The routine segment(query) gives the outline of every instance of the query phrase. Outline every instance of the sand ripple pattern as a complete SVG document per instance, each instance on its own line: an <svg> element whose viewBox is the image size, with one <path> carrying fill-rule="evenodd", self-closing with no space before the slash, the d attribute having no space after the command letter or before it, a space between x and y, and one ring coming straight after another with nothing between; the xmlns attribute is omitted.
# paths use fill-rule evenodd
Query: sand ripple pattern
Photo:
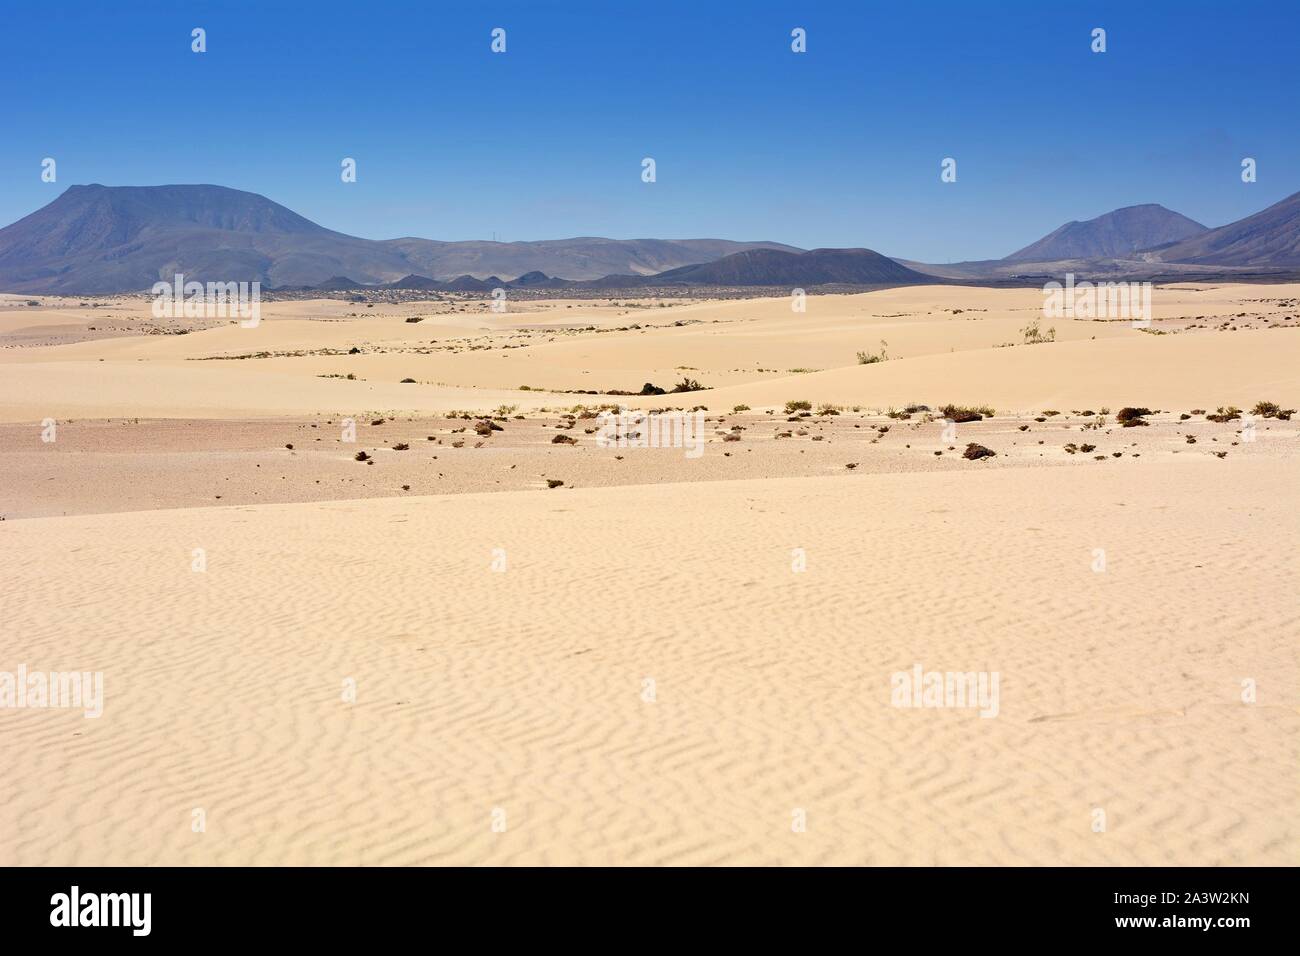
<svg viewBox="0 0 1300 956"><path fill-rule="evenodd" d="M165 511L0 523L5 609L0 625L0 669L103 670L107 700L100 720L55 710L0 710L0 864L1300 864L1300 674L1297 557L1299 464L1221 461L1008 472L807 478ZM890 675L917 662L936 670L998 670L1001 714L891 707ZM190 571L192 548L207 550L207 573ZM1241 702L1242 679L1257 681L1258 702ZM1106 549L1107 572L1092 572L1092 548ZM505 548L507 571L491 571L492 548ZM791 572L793 548L806 550L807 571ZM206 812L206 832L191 831L193 809ZM806 810L807 832L792 831L794 810ZM1106 811L1106 832L1092 832L1095 809ZM356 681L356 703L341 699L347 678ZM495 808L505 811L505 832L492 831Z"/></svg>

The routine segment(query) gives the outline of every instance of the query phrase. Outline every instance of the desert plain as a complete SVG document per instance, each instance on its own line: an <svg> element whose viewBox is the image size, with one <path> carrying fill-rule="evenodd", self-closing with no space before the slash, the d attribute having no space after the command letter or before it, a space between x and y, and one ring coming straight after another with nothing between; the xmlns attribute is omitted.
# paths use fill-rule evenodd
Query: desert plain
<svg viewBox="0 0 1300 956"><path fill-rule="evenodd" d="M36 708L1 711L0 864L144 864L1297 864L1300 860L1300 559L1300 419L1300 285L1179 283L1155 289L1153 323L1042 318L1042 290L933 286L808 297L802 313L786 297L519 301L496 313L482 297L265 300L255 328L227 320L154 319L148 297L0 296L0 668L103 672L103 714ZM704 452L597 444L600 409L703 410ZM895 706L893 675L923 670L998 674L997 711ZM1024 330L1036 322L1053 340L1028 344ZM948 405L980 416L951 426Z"/></svg>

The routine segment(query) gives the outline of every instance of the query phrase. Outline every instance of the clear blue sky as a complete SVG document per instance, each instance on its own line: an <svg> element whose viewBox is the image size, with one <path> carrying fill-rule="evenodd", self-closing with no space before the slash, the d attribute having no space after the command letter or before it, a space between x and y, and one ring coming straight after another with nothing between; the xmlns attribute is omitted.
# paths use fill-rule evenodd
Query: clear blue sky
<svg viewBox="0 0 1300 956"><path fill-rule="evenodd" d="M1071 219L1086 219L1120 206L1156 201L1212 226L1240 218L1300 189L1300 2L1005 2L706 2L436 2L181 2L69 0L57 3L5 3L1 38L0 224L25 216L72 184L214 183L259 192L328 227L367 238L534 239L576 236L769 239L805 246L865 246L899 257L938 261L1002 256ZM58 161L58 184L40 182L40 162L47 155ZM790 29L808 30L808 53L790 52ZM1258 159L1259 182L1239 180L1244 155ZM1108 30L1108 53L1090 53L1090 31ZM205 27L209 52L190 52L190 30ZM340 182L342 158L358 160L358 183ZM940 183L940 161L957 158L957 183ZM507 29L507 53L491 54L489 32ZM642 184L640 161L655 157L659 181Z"/></svg>

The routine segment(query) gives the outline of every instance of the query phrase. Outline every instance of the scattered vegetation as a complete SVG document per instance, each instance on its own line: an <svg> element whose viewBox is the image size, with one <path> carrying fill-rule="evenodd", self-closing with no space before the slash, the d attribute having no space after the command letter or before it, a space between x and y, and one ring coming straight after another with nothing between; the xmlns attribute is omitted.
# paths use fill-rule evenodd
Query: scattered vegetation
<svg viewBox="0 0 1300 956"><path fill-rule="evenodd" d="M1274 402L1260 401L1254 407L1251 412L1252 415L1264 418L1274 418L1285 421L1289 421L1296 410L1294 409L1284 409Z"/></svg>
<svg viewBox="0 0 1300 956"><path fill-rule="evenodd" d="M1225 423L1234 420L1240 419L1241 410L1235 406L1221 407L1220 405L1214 414L1208 414L1205 416L1207 420L1218 423Z"/></svg>

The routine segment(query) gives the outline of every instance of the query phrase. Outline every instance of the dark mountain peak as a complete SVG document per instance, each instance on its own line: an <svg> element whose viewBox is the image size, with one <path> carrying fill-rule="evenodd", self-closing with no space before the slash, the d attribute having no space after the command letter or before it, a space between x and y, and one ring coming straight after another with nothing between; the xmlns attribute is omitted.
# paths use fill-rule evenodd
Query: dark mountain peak
<svg viewBox="0 0 1300 956"><path fill-rule="evenodd" d="M360 289L364 284L345 276L334 276L314 286L315 289L327 291L341 291Z"/></svg>
<svg viewBox="0 0 1300 956"><path fill-rule="evenodd" d="M639 284L687 284L737 286L760 286L783 285L794 287L830 284L859 285L894 285L932 282L933 278L910 269L870 249L823 249L804 252L790 252L774 249L750 249L727 256L712 262L670 270L653 276L642 277Z"/></svg>
<svg viewBox="0 0 1300 956"><path fill-rule="evenodd" d="M550 282L550 277L540 270L533 270L517 277L512 284L518 286L525 286L542 285Z"/></svg>
<svg viewBox="0 0 1300 956"><path fill-rule="evenodd" d="M388 284L387 288L399 289L430 290L442 288L442 283L430 277L414 274L409 274L394 282Z"/></svg>
<svg viewBox="0 0 1300 956"><path fill-rule="evenodd" d="M143 226L181 225L240 232L273 232L307 234L322 234L330 231L283 206L259 194L209 184L144 187L121 186L111 187L94 184L73 193L72 200L90 200L119 216L136 220Z"/></svg>
<svg viewBox="0 0 1300 956"><path fill-rule="evenodd" d="M1034 243L1008 256L1006 260L1047 261L1103 257L1123 258L1136 251L1182 240L1206 231L1207 227L1158 204L1150 203L1119 208L1087 221L1071 221Z"/></svg>

